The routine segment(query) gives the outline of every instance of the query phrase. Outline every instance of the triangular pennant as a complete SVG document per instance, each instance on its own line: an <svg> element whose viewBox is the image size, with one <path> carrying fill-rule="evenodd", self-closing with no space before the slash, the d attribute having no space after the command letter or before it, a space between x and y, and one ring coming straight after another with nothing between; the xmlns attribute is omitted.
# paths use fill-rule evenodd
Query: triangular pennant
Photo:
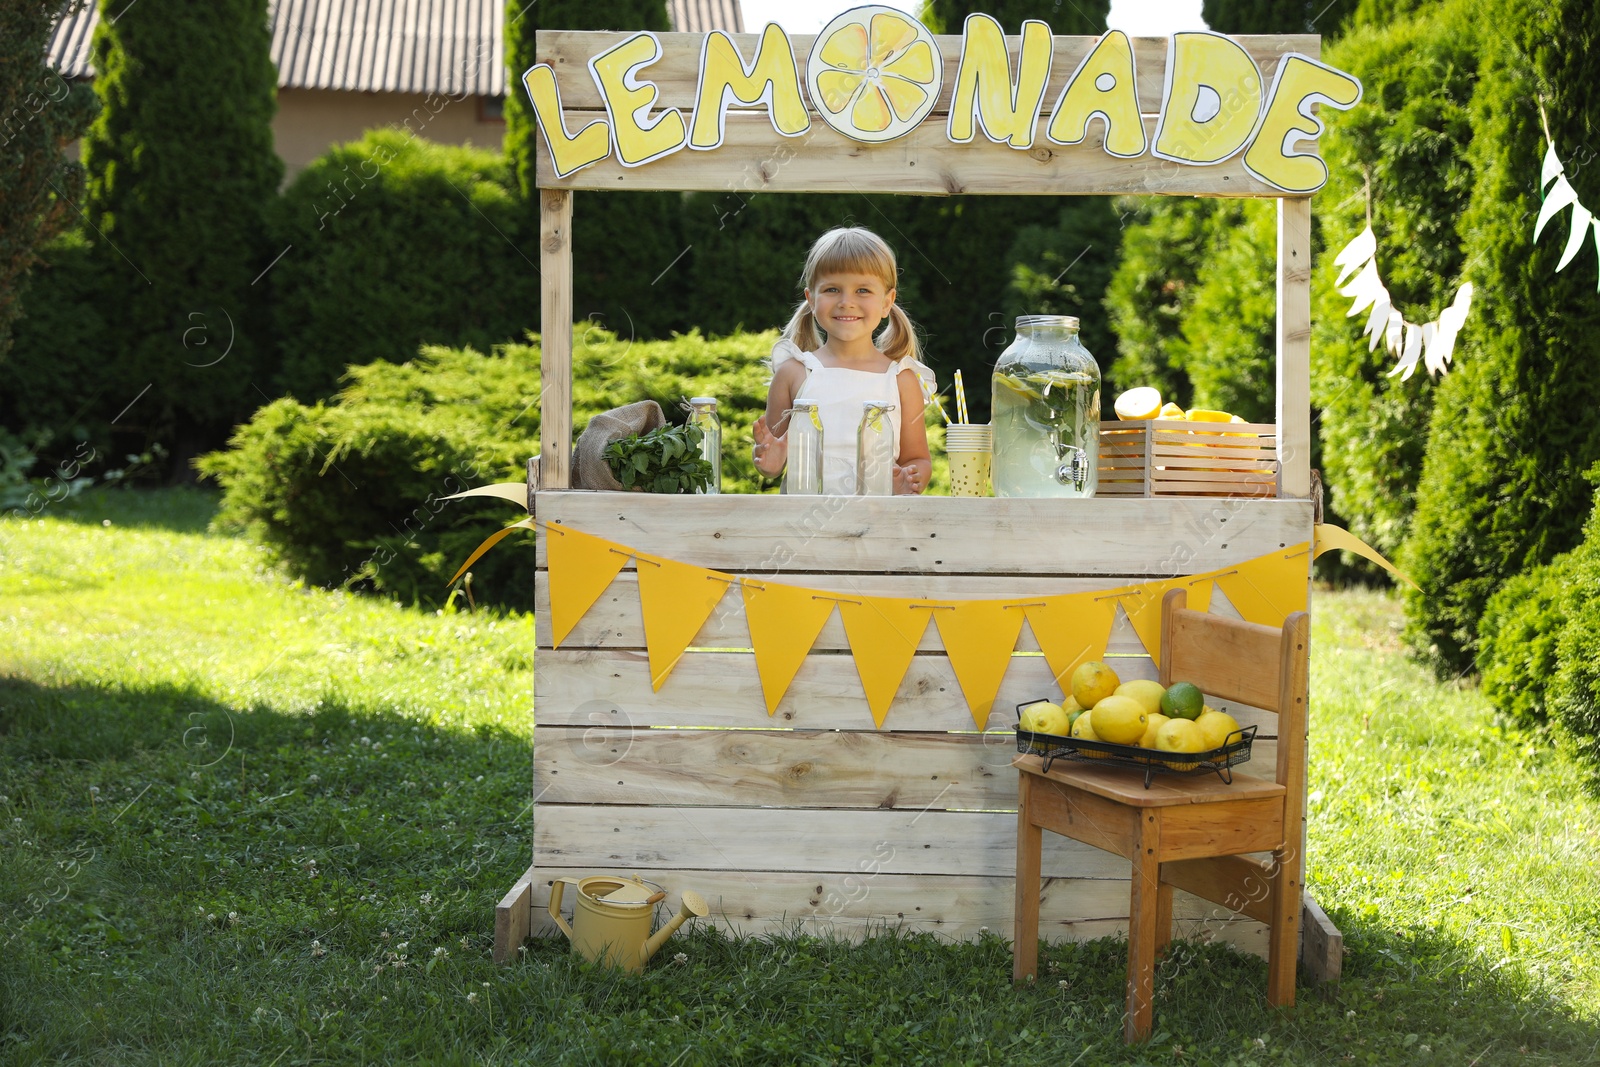
<svg viewBox="0 0 1600 1067"><path fill-rule="evenodd" d="M809 589L772 583L760 584L747 580L742 585L742 594L751 642L769 715L773 714L810 651L833 609L834 601Z"/></svg>
<svg viewBox="0 0 1600 1067"><path fill-rule="evenodd" d="M1412 579L1365 542L1345 529L1329 524L1318 523L1314 528L1314 559L1329 551L1340 550L1350 551L1373 561L1412 586L1420 592L1421 588Z"/></svg>
<svg viewBox="0 0 1600 1067"><path fill-rule="evenodd" d="M1573 217L1568 239L1556 269L1558 273L1576 256L1589 232L1594 216L1582 203L1575 203L1573 209Z"/></svg>
<svg viewBox="0 0 1600 1067"><path fill-rule="evenodd" d="M1284 548L1239 564L1232 572L1224 571L1217 576L1216 583L1244 620L1273 627L1281 627L1288 614L1307 608L1311 555L1309 542Z"/></svg>
<svg viewBox="0 0 1600 1067"><path fill-rule="evenodd" d="M1543 202L1536 220L1533 239L1537 241L1543 228L1561 209L1577 200L1577 192L1563 175L1558 177L1554 186L1550 189Z"/></svg>
<svg viewBox="0 0 1600 1067"><path fill-rule="evenodd" d="M1020 602L996 600L943 601L934 612L939 633L978 730L984 730L1025 618Z"/></svg>
<svg viewBox="0 0 1600 1067"><path fill-rule="evenodd" d="M497 483L479 487L440 498L444 500L450 500L480 497L491 497L508 500L521 506L526 511L528 507L528 490L525 482L512 482L508 483Z"/></svg>
<svg viewBox="0 0 1600 1067"><path fill-rule="evenodd" d="M552 524L545 524L553 647L558 647L621 570L629 555L625 550L604 539Z"/></svg>
<svg viewBox="0 0 1600 1067"><path fill-rule="evenodd" d="M925 631L930 613L928 601L866 596L855 598L839 597L839 608L856 666L876 725L881 728L898 689Z"/></svg>
<svg viewBox="0 0 1600 1067"><path fill-rule="evenodd" d="M491 535L477 547L446 585L454 584L474 563L514 530L521 528L533 528L535 524L532 519L525 519L502 529Z"/></svg>
<svg viewBox="0 0 1600 1067"><path fill-rule="evenodd" d="M1374 258L1376 250L1376 236L1369 225L1340 252L1333 262L1342 269L1336 280L1336 287L1342 287L1348 277L1367 261Z"/></svg>
<svg viewBox="0 0 1600 1067"><path fill-rule="evenodd" d="M659 691L668 676L727 590L731 576L692 565L639 553L637 570L640 600L653 690Z"/></svg>
<svg viewBox="0 0 1600 1067"><path fill-rule="evenodd" d="M1071 675L1079 664L1104 657L1116 611L1118 589L1099 593L1093 592L1048 596L1027 604L1024 610L1031 630L1062 693L1070 692Z"/></svg>
<svg viewBox="0 0 1600 1067"><path fill-rule="evenodd" d="M1541 176L1541 192L1545 189L1554 178L1563 172L1563 168L1555 151L1553 142L1548 144L1546 155L1542 163Z"/></svg>
<svg viewBox="0 0 1600 1067"><path fill-rule="evenodd" d="M1120 602L1133 628L1157 667L1160 665L1161 605L1168 590L1176 588L1184 589L1187 593L1186 608L1201 613L1208 611L1213 583L1210 579L1179 578L1142 584L1136 588L1135 595L1122 598Z"/></svg>

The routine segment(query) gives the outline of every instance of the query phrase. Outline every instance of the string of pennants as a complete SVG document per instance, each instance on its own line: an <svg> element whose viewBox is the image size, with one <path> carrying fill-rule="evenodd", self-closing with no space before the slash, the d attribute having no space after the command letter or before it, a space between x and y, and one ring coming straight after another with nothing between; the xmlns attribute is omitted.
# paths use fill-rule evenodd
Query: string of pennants
<svg viewBox="0 0 1600 1067"><path fill-rule="evenodd" d="M977 728L983 731L1025 622L1060 685L1080 663L1103 657L1119 606L1157 665L1160 660L1160 604L1167 589L1185 588L1191 609L1206 611L1215 586L1246 620L1276 627L1292 612L1306 608L1311 559L1325 551L1347 548L1394 569L1354 535L1336 527L1317 525L1315 539L1213 571L1086 592L999 599L929 599L846 594L722 572L663 557L570 528L529 518L496 532L475 551L451 581L458 579L479 557L516 529L536 527L545 531L552 645L558 648L631 559L635 564L652 688L659 691L701 629L734 586L739 590L768 715L774 714L829 618L838 610L873 720L880 729L929 625L935 626ZM518 483L477 489L456 496L491 495L525 502L525 488Z"/></svg>

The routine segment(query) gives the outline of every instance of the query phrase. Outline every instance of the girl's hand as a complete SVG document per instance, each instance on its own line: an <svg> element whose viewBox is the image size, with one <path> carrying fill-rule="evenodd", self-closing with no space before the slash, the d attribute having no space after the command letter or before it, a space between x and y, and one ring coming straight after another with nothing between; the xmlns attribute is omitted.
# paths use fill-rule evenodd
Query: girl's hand
<svg viewBox="0 0 1600 1067"><path fill-rule="evenodd" d="M919 495L926 488L928 472L923 468L927 461L913 461L905 466L894 466L893 471L893 491L895 495Z"/></svg>
<svg viewBox="0 0 1600 1067"><path fill-rule="evenodd" d="M754 440L753 455L756 468L764 477L773 478L782 473L786 464L786 454L787 448L786 437L777 437L772 434L763 415L756 420L752 427L752 435Z"/></svg>

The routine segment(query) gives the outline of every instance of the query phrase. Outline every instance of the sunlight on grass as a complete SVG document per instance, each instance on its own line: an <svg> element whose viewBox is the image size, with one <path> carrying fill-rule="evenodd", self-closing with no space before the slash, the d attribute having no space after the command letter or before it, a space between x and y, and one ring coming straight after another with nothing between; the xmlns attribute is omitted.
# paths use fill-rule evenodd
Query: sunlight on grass
<svg viewBox="0 0 1600 1067"><path fill-rule="evenodd" d="M490 964L491 905L528 864L534 627L529 617L426 612L286 581L249 542L204 532L214 498L191 490L93 494L30 521L0 518L0 915L0 1063L563 1063L608 1064L838 1063L1556 1065L1599 1062L1597 804L1579 764L1544 737L1503 728L1473 689L1437 685L1399 652L1397 602L1368 592L1317 593L1314 608L1309 888L1346 934L1345 982L1335 991L1303 987L1292 1015L1266 1011L1263 963L1216 944L1178 943L1158 974L1156 1036L1142 1049L1119 1042L1125 945L1116 938L1046 947L1037 985L1011 989L1009 944L999 935L968 945L891 932L860 946L800 935L732 941L708 930L678 934L641 976L621 976L578 962L559 939L536 942L509 968Z"/></svg>

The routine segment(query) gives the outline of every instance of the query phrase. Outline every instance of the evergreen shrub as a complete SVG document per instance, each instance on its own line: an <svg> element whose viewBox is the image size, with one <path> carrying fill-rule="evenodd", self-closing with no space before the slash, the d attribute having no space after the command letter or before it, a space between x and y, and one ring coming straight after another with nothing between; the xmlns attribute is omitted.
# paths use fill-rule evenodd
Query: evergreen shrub
<svg viewBox="0 0 1600 1067"><path fill-rule="evenodd" d="M526 231L504 156L474 148L436 145L400 129L372 129L360 140L335 147L296 177L271 213L274 247L293 246L271 271L276 330L282 340L281 388L307 403L331 396L346 366L407 360L423 343L488 349L536 327L539 301L536 243Z"/></svg>
<svg viewBox="0 0 1600 1067"><path fill-rule="evenodd" d="M448 578L486 536L518 515L501 501L446 501L441 498L479 485L525 479L526 460L539 452L540 349L536 335L529 344L500 345L487 355L469 348L427 347L403 365L382 362L351 368L338 395L310 406L288 397L267 405L236 431L228 449L203 457L198 467L225 489L218 525L243 530L264 544L291 575L320 586L343 585L430 606L446 599ZM775 339L775 333L708 340L696 334L659 342L633 342L588 323L577 325L574 346L574 431L580 431L592 415L638 400L655 399L675 422L683 422L682 401L697 394L718 397L724 430L724 489L755 492L759 485L750 457L750 425L764 408L768 372L761 362ZM473 565L473 593L478 602L518 609L532 608L534 559L530 545L506 544Z"/></svg>

